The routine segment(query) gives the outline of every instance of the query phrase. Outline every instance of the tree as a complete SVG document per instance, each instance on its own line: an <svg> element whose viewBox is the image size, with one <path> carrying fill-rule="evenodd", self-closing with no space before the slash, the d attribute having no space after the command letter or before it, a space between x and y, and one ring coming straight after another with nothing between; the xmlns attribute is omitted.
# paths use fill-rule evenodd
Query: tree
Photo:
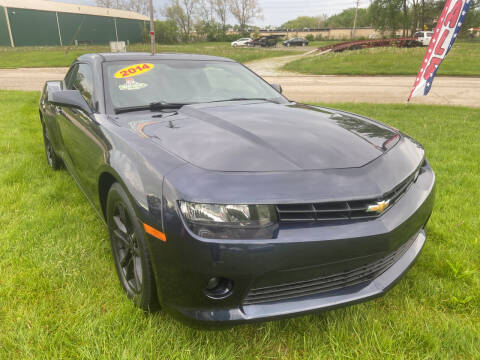
<svg viewBox="0 0 480 360"><path fill-rule="evenodd" d="M221 24L223 29L225 29L227 20L228 14L229 5L228 0L213 0L212 7Z"/></svg>
<svg viewBox="0 0 480 360"><path fill-rule="evenodd" d="M214 11L213 0L198 0L198 4L196 6L196 16L198 21L205 23L213 23L215 22Z"/></svg>
<svg viewBox="0 0 480 360"><path fill-rule="evenodd" d="M262 14L262 10L258 4L257 0L229 0L229 7L232 14L236 19L240 25L240 28L244 31L247 24L251 21L256 18L260 19L263 18Z"/></svg>
<svg viewBox="0 0 480 360"><path fill-rule="evenodd" d="M331 28L349 28L353 27L356 9L354 8L344 9L340 14L334 15L327 19L326 25ZM368 10L363 8L358 8L356 27L367 27L371 26L371 21L370 16Z"/></svg>
<svg viewBox="0 0 480 360"><path fill-rule="evenodd" d="M170 4L165 10L165 15L167 19L174 21L177 25L180 31L181 35L183 41L190 41L194 24L194 17L197 5L198 5L198 0L171 0Z"/></svg>
<svg viewBox="0 0 480 360"><path fill-rule="evenodd" d="M403 5L402 3L403 9L403 37L406 37L408 33L409 24L409 16L408 9L407 0L403 0Z"/></svg>
<svg viewBox="0 0 480 360"><path fill-rule="evenodd" d="M96 5L100 7L111 8L121 9L124 5L123 0L96 0Z"/></svg>
<svg viewBox="0 0 480 360"><path fill-rule="evenodd" d="M391 32L392 36L396 36L397 30L402 27L404 18L403 19L402 9L404 0L374 0L371 5L369 9L370 14L374 27L379 30L383 33L388 31Z"/></svg>
<svg viewBox="0 0 480 360"><path fill-rule="evenodd" d="M297 30L308 28L310 29L315 28L320 28L325 26L326 20L326 16L311 17L307 16L300 16L293 20L288 21L281 26L281 28L286 29L299 29Z"/></svg>
<svg viewBox="0 0 480 360"><path fill-rule="evenodd" d="M464 25L462 27L462 34L472 34L469 31L470 28L476 28L480 27L480 0L474 0L471 4L470 10L465 19Z"/></svg>
<svg viewBox="0 0 480 360"><path fill-rule="evenodd" d="M178 42L178 28L176 22L172 20L160 21L156 20L155 23L155 27L156 39L157 43L164 44L170 44Z"/></svg>
<svg viewBox="0 0 480 360"><path fill-rule="evenodd" d="M109 8L127 10L136 12L140 13L144 15L149 15L149 0L96 0L97 6Z"/></svg>
<svg viewBox="0 0 480 360"><path fill-rule="evenodd" d="M126 2L125 9L128 10L132 11L145 15L149 15L149 0L127 0Z"/></svg>

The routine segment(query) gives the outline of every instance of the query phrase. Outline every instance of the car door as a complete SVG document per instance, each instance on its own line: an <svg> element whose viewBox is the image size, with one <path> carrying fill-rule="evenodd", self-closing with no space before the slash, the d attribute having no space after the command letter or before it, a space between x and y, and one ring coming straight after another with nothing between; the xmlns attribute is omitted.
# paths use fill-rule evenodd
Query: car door
<svg viewBox="0 0 480 360"><path fill-rule="evenodd" d="M104 155L106 151L106 143L103 139L99 126L92 115L87 113L80 109L66 106L62 106L61 111L61 116L59 123L62 135L66 156L69 160L65 163L81 187L91 199L96 195L97 181L97 172L104 162ZM68 90L78 90L89 105L93 112L95 108L94 100L94 85L93 72L90 64L78 63L72 77L71 81L67 81L65 85Z"/></svg>

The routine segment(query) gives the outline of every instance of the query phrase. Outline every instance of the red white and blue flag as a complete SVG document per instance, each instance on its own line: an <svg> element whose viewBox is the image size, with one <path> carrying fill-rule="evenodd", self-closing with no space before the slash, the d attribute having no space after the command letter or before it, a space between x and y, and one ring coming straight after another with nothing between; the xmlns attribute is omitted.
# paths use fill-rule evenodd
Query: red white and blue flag
<svg viewBox="0 0 480 360"><path fill-rule="evenodd" d="M431 89L434 78L440 66L452 47L456 39L470 7L472 0L447 0L446 4L439 19L425 56L415 82L414 87L408 99L409 101L412 97L419 96L426 96Z"/></svg>

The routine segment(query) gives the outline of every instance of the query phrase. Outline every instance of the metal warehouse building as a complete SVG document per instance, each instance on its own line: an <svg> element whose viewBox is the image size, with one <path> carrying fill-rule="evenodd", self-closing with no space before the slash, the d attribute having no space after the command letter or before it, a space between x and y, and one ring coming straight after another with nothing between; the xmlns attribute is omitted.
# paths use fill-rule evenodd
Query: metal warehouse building
<svg viewBox="0 0 480 360"><path fill-rule="evenodd" d="M124 41L133 43L142 41L145 28L148 18L135 12L55 2L44 0L0 0L0 46L65 46L76 43L85 44L104 44L110 41Z"/></svg>

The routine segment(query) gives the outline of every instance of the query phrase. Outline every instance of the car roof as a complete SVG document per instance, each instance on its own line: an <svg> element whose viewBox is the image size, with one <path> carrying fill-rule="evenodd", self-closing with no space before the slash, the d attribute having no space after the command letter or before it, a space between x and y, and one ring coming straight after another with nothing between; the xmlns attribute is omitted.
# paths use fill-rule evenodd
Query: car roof
<svg viewBox="0 0 480 360"><path fill-rule="evenodd" d="M153 55L149 53L131 52L125 53L103 53L85 54L77 58L78 61L93 62L101 59L102 62L125 61L140 61L163 60L181 60L204 61L212 60L230 62L235 62L234 60L222 57L195 54L181 53L161 53Z"/></svg>

